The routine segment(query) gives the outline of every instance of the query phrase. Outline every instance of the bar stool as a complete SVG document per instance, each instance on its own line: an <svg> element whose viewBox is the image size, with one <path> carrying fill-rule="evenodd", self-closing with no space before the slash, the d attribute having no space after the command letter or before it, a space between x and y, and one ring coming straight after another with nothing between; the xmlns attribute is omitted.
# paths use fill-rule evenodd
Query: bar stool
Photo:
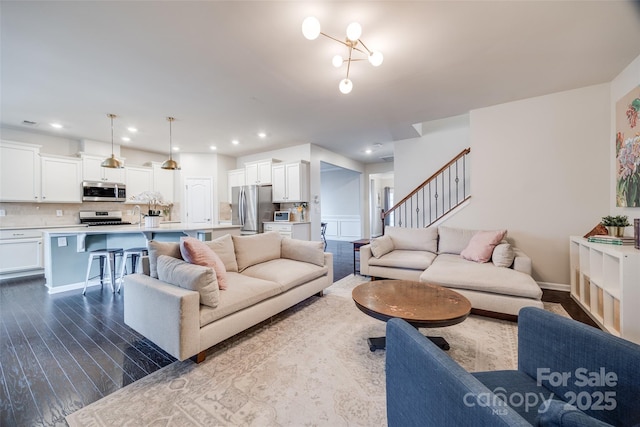
<svg viewBox="0 0 640 427"><path fill-rule="evenodd" d="M126 270L126 265L128 257L131 256L131 266L132 264L131 274L135 273L139 262L140 262L142 257L148 255L148 247L135 247L124 250L121 263L119 275L119 282L117 290L119 291L123 281Z"/></svg>
<svg viewBox="0 0 640 427"><path fill-rule="evenodd" d="M324 242L324 249L326 250L327 245L326 236L327 223L325 222L321 222L321 241Z"/></svg>
<svg viewBox="0 0 640 427"><path fill-rule="evenodd" d="M110 249L103 249L91 251L89 256L85 281L83 292L85 296L93 260L97 258L99 259L100 273L100 281L102 287L104 280L105 267L110 280L110 286L113 293L115 293L116 275L115 276L116 260L116 256L123 256L123 248L114 248Z"/></svg>

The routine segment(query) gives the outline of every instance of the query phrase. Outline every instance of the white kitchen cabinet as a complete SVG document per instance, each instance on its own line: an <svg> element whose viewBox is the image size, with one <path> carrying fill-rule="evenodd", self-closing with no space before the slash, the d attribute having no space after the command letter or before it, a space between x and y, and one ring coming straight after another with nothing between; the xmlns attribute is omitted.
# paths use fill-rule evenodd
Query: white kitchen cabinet
<svg viewBox="0 0 640 427"><path fill-rule="evenodd" d="M272 165L277 162L272 159L263 160L245 163L245 181L246 185L268 185L272 183Z"/></svg>
<svg viewBox="0 0 640 427"><path fill-rule="evenodd" d="M128 166L125 168L126 174L126 189L127 199L129 199L133 196L136 196L144 192L152 191L153 187L153 170L149 167Z"/></svg>
<svg viewBox="0 0 640 427"><path fill-rule="evenodd" d="M278 232L281 236L301 240L310 240L310 222L264 222L264 231L274 231Z"/></svg>
<svg viewBox="0 0 640 427"><path fill-rule="evenodd" d="M227 198L229 203L232 203L232 188L239 186L244 186L246 181L245 180L245 169L236 169L227 171L228 189L228 194Z"/></svg>
<svg viewBox="0 0 640 427"><path fill-rule="evenodd" d="M161 163L152 162L153 178L153 191L158 192L163 196L163 199L167 202L173 203L175 197L174 193L175 185L174 183L175 175L180 172L177 171L164 169L161 168Z"/></svg>
<svg viewBox="0 0 640 427"><path fill-rule="evenodd" d="M305 161L294 162L279 164L272 166L272 185L273 201L277 203L288 202L309 202L309 163Z"/></svg>
<svg viewBox="0 0 640 427"><path fill-rule="evenodd" d="M3 140L0 144L0 201L21 202L36 202L40 201L40 165L39 150L40 146L31 144L15 143Z"/></svg>
<svg viewBox="0 0 640 427"><path fill-rule="evenodd" d="M603 243L593 243L582 237L570 237L570 270L571 296L590 316L601 328L615 335L640 344L640 315L637 308L637 303L640 298L640 251L631 246L619 246Z"/></svg>
<svg viewBox="0 0 640 427"><path fill-rule="evenodd" d="M83 178L84 181L124 183L125 181L125 168L116 169L102 167L101 164L107 156L95 156L82 153L81 156L82 160Z"/></svg>
<svg viewBox="0 0 640 427"><path fill-rule="evenodd" d="M4 278L16 277L37 274L41 274L43 270L43 245L42 232L38 230L0 230L0 274Z"/></svg>
<svg viewBox="0 0 640 427"><path fill-rule="evenodd" d="M74 203L82 203L82 192L81 188L82 176L82 164L80 159L76 158L48 155L41 154L41 202Z"/></svg>

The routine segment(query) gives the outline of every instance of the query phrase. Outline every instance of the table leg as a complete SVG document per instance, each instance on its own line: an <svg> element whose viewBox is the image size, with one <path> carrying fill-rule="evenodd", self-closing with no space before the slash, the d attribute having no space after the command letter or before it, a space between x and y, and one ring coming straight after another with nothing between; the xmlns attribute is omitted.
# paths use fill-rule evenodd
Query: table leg
<svg viewBox="0 0 640 427"><path fill-rule="evenodd" d="M381 350L385 349L386 345L386 337L374 337L372 338L368 338L367 341L369 345L370 351L373 352L379 349ZM442 337L432 337L426 336L430 340L440 348L445 351L450 349L450 346L446 339Z"/></svg>

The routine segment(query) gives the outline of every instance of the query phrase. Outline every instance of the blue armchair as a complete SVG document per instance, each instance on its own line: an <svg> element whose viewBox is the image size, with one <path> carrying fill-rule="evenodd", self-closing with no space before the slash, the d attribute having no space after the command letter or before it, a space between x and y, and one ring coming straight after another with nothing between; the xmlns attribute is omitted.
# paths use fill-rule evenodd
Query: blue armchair
<svg viewBox="0 0 640 427"><path fill-rule="evenodd" d="M392 319L387 323L386 368L387 416L389 426L493 426L640 426L640 346L578 322L540 309L528 307L520 310L518 324L518 369L513 371L500 371L469 373L416 329L402 319Z"/></svg>

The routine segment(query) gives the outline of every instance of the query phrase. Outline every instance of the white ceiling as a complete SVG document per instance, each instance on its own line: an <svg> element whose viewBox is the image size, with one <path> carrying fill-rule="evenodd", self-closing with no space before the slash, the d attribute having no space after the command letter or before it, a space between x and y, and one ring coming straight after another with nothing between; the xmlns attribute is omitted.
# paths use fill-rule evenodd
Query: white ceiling
<svg viewBox="0 0 640 427"><path fill-rule="evenodd" d="M610 81L640 53L640 6L629 1L377 1L355 2L255 1L104 1L37 1L1 1L1 123L7 127L57 134L72 138L110 142L109 113L116 113L116 139L132 124L140 130L129 143L130 147L166 153L169 143L167 116L174 116L173 143L184 152L210 152L209 145L216 145L218 153L237 156L310 142L368 164L392 153L392 141L418 136L412 124L463 114L476 108ZM301 35L301 23L308 14L318 17L325 33L342 39L347 24L357 19L363 26L362 40L371 48L382 51L384 64L376 69L365 61L352 64L353 93L345 96L337 88L346 71L331 66L332 55L346 53L344 46L324 37L311 42ZM64 129L56 131L48 125L53 121L63 123ZM363 151L377 143L383 145L368 156ZM258 131L268 132L265 141L256 137ZM36 126L22 125L24 119L37 122ZM230 144L232 138L241 141L237 147Z"/></svg>

